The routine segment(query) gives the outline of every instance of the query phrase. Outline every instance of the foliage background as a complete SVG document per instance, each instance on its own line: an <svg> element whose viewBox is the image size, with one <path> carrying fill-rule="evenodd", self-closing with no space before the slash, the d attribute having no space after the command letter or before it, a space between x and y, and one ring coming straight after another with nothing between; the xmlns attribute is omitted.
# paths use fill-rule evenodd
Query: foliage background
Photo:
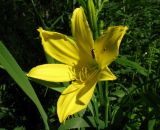
<svg viewBox="0 0 160 130"><path fill-rule="evenodd" d="M110 129L149 129L149 126L153 125L152 129L160 129L160 63L159 59L160 53L160 9L159 11L160 4L160 0L141 0L137 1L131 0L111 0L106 3L98 19L104 20L104 29L111 25L128 25L129 30L122 43L120 51L121 55L134 62L139 64L146 69L148 74L144 75L135 69L135 64L129 65L124 65L118 62L114 62L111 67L118 77L118 80L109 83L110 111L118 110L114 122L110 125ZM51 0L46 1L42 0L34 0L34 5L32 0L0 0L0 39L6 46L24 71L28 72L32 67L46 62L43 50L36 29L40 26L69 35L71 35L70 26L70 20L72 12L80 4L75 0L65 0L61 1ZM17 85L8 75L3 69L0 69L0 128L11 129L20 127L32 130L39 129L43 129L43 123L37 110L33 103L28 98L17 86ZM49 117L49 121L51 128L58 128L59 126L58 119L56 113L56 102L60 93L51 90L32 82L33 86L45 109Z"/></svg>

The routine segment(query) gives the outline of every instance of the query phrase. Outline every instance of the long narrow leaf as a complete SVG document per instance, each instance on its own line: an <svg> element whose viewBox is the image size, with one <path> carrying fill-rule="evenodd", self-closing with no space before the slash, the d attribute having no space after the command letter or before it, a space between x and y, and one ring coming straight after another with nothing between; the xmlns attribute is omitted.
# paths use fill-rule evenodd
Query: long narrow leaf
<svg viewBox="0 0 160 130"><path fill-rule="evenodd" d="M126 67L130 67L134 69L139 73L145 76L146 76L148 75L148 71L143 67L138 64L138 63L128 60L126 57L122 56L120 58L119 56L116 60L116 64L117 63L121 65Z"/></svg>
<svg viewBox="0 0 160 130"><path fill-rule="evenodd" d="M0 68L4 69L5 68L1 65L0 64Z"/></svg>
<svg viewBox="0 0 160 130"><path fill-rule="evenodd" d="M9 74L15 81L26 94L34 103L37 107L41 115L45 125L45 129L48 130L49 130L49 127L47 121L47 116L37 96L34 90L31 85L26 76L13 57L10 53L2 43L0 40L0 63Z"/></svg>

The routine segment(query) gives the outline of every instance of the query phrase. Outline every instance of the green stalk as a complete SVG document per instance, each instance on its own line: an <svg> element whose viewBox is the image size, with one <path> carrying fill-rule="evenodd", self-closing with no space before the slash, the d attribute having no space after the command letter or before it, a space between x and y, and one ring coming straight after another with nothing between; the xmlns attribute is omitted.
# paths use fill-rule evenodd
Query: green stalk
<svg viewBox="0 0 160 130"><path fill-rule="evenodd" d="M93 33L93 37L95 40L98 36L97 20L97 18L95 6L93 0L88 0L88 5L87 3L88 7L88 13L90 25Z"/></svg>
<svg viewBox="0 0 160 130"><path fill-rule="evenodd" d="M99 116L98 105L97 98L94 94L92 100L93 101L93 105L95 113L95 116L94 117L97 129L99 129Z"/></svg>
<svg viewBox="0 0 160 130"><path fill-rule="evenodd" d="M109 113L109 103L110 105L109 99L108 92L109 94L108 90L108 86L109 88L108 83L106 80L104 88L105 89L104 93L105 92L104 96L105 100L105 123L106 129L108 127Z"/></svg>
<svg viewBox="0 0 160 130"><path fill-rule="evenodd" d="M103 84L104 86L103 82L99 82L98 85L98 94L101 106L104 106L105 102L104 97L104 91Z"/></svg>

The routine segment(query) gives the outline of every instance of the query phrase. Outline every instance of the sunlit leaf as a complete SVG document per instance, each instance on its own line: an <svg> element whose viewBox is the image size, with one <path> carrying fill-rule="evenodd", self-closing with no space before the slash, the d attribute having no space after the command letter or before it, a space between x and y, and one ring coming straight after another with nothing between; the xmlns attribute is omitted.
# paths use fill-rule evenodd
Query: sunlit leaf
<svg viewBox="0 0 160 130"><path fill-rule="evenodd" d="M0 63L8 73L15 81L26 94L35 104L37 107L41 115L45 125L46 130L49 130L49 127L47 121L47 116L37 96L35 92L27 78L27 77L17 63L13 57L7 49L2 43L1 41L0 44Z"/></svg>

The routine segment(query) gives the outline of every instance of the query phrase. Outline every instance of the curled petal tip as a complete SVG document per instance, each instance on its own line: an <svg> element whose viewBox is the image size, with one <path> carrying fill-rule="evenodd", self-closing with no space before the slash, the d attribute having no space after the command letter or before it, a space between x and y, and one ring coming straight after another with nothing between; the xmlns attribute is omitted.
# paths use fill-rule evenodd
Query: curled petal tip
<svg viewBox="0 0 160 130"><path fill-rule="evenodd" d="M41 27L40 27L36 30L39 32L40 32L44 29Z"/></svg>
<svg viewBox="0 0 160 130"><path fill-rule="evenodd" d="M129 29L128 26L125 26L124 29L126 31Z"/></svg>

